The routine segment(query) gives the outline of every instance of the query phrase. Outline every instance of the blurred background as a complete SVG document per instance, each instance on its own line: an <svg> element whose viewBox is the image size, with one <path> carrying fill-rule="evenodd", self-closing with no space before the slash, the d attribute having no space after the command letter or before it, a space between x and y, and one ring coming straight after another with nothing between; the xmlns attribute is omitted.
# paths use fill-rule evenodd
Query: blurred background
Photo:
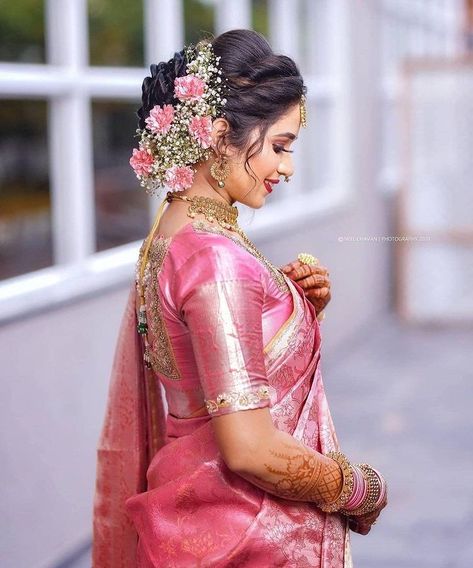
<svg viewBox="0 0 473 568"><path fill-rule="evenodd" d="M143 78L150 63L168 59L186 43L233 28L252 28L265 34L276 51L294 56L308 84L308 125L294 147L297 171L290 185L281 184L258 212L240 209L244 227L263 252L280 266L304 251L314 253L330 271L333 293L322 327L324 345L323 376L341 447L353 461L372 463L386 475L390 489L390 504L368 536L352 535L355 568L470 568L473 564L473 542L469 533L473 515L472 389L471 350L473 346L473 64L473 1L465 0L20 0L0 0L0 350L1 510L0 565L6 568L76 568L90 566L91 516L95 476L95 450L102 422L114 347L141 240L145 237L160 199L147 197L127 163L133 146Z"/></svg>

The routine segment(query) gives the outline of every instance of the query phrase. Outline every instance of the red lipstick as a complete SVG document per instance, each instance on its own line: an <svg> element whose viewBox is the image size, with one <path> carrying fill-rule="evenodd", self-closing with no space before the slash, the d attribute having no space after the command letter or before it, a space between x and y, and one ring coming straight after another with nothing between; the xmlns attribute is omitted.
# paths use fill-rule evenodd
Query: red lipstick
<svg viewBox="0 0 473 568"><path fill-rule="evenodd" d="M268 180L264 180L264 185L269 194L270 193L273 191L272 185L279 183L279 179L274 180L272 179L266 179Z"/></svg>

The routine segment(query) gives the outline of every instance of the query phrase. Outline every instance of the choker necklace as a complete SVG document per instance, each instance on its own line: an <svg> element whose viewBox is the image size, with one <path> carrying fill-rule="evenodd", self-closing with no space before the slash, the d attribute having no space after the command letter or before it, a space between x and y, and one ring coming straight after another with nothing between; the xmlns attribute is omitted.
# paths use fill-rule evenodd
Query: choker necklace
<svg viewBox="0 0 473 568"><path fill-rule="evenodd" d="M172 192L168 192L166 198L169 203L174 200L180 200L189 203L187 215L193 219L197 214L203 214L209 222L217 221L219 225L226 229L238 231L239 227L237 222L238 214L238 208L223 201L208 197L202 196L193 196L191 197L177 194Z"/></svg>

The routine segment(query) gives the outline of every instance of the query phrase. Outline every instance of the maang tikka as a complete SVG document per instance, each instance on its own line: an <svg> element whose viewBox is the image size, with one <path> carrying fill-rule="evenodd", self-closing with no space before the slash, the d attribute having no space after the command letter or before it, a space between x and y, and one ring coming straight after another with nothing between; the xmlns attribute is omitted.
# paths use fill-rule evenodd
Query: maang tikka
<svg viewBox="0 0 473 568"><path fill-rule="evenodd" d="M228 176L230 172L230 168L226 158L220 154L210 168L210 173L213 178L218 182L218 188L225 188L225 180Z"/></svg>

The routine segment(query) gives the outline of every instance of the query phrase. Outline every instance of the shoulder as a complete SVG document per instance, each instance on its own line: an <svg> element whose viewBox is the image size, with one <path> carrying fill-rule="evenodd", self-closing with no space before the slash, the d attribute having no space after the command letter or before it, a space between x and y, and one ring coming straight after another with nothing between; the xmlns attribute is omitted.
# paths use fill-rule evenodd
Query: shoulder
<svg viewBox="0 0 473 568"><path fill-rule="evenodd" d="M193 222L174 237L170 251L171 260L176 282L181 278L195 278L198 274L200 282L218 280L237 279L260 280L263 268L256 258L250 254L238 235L222 228L218 225L198 220Z"/></svg>
<svg viewBox="0 0 473 568"><path fill-rule="evenodd" d="M240 239L229 231L207 222L194 221L177 233L171 240L167 251L164 269L164 276L176 306L181 306L192 293L206 285L234 281L245 282L244 286L253 288L258 294L265 295L264 269L260 262L246 250Z"/></svg>

